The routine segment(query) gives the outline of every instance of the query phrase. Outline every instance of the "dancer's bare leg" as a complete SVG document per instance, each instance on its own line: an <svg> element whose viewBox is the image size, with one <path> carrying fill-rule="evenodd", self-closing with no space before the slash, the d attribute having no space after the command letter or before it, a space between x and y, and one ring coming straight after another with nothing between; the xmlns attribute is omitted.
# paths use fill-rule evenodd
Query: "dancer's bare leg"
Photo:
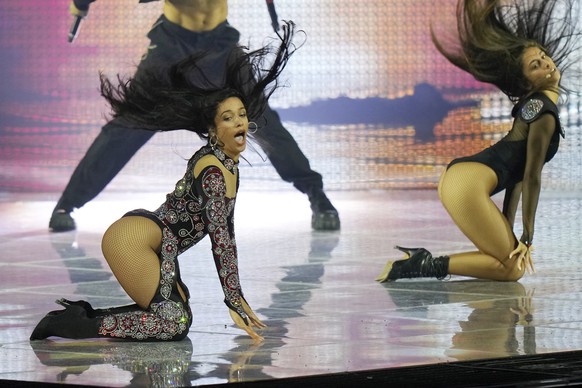
<svg viewBox="0 0 582 388"><path fill-rule="evenodd" d="M497 184L497 177L494 171L481 163L466 162L453 165L441 176L438 192L444 206L457 226L477 247L478 251L459 253L450 255L449 268L450 274L486 279L497 280L515 281L523 276L524 268L518 270L516 261L509 258L509 254L514 250L517 244L517 240L506 218L490 197L490 193Z"/></svg>

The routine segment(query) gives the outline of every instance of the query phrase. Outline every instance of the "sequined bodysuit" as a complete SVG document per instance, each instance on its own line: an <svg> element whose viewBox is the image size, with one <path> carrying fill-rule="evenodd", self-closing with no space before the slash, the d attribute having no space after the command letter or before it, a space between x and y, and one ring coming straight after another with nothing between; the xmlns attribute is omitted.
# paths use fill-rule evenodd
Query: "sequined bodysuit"
<svg viewBox="0 0 582 388"><path fill-rule="evenodd" d="M225 304L247 322L248 318L242 307L243 296L239 282L237 254L233 220L235 198L226 197L226 181L222 170L214 165L210 165L202 170L198 177L194 179L194 167L199 160L208 155L214 155L228 171L237 175L236 190L239 184L237 164L220 150L205 145L189 160L187 170L183 178L178 181L173 192L167 194L165 202L155 211L140 209L129 212L124 216L143 216L156 222L162 230L162 246L160 256L161 270L160 283L155 296L147 310L125 312L104 317L99 331L101 335L117 337L131 337L137 339L173 339L178 334L187 333L192 317L191 312L178 293L178 283L188 298L188 290L181 280L177 256L194 245L207 235L210 237L214 260L225 297ZM141 329L139 321L147 314L151 314L151 320L159 322L148 330ZM121 327L120 322L131 322Z"/></svg>

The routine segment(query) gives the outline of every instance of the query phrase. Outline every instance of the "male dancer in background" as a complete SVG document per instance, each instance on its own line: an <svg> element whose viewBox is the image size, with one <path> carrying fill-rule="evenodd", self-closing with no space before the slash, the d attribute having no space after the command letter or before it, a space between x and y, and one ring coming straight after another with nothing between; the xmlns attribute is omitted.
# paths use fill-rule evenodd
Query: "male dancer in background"
<svg viewBox="0 0 582 388"><path fill-rule="evenodd" d="M219 82L229 54L239 41L240 33L227 22L228 0L164 0L162 14L148 33L150 44L137 69L136 76L146 69L166 68L191 55L204 54L208 57L207 75L211 81ZM81 207L97 196L146 142L154 135L152 131L128 128L117 120L112 120L104 126L73 173L51 216L49 227L53 232L74 230L76 226L71 214L74 209ZM268 106L261 120L266 125L254 134L255 138L282 179L293 184L297 189L308 196L312 212L312 228L316 230L338 230L340 226L339 214L323 191L322 176L311 169L309 162L291 135L283 126L278 114ZM87 15L90 5L94 0L73 0L69 11L75 16L83 17ZM155 0L139 0L146 3Z"/></svg>

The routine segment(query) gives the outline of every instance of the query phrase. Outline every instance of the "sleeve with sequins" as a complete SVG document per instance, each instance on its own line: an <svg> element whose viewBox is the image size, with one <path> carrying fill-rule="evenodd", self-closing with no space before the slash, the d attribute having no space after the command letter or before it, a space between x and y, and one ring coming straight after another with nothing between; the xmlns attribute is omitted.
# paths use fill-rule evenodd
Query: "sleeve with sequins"
<svg viewBox="0 0 582 388"><path fill-rule="evenodd" d="M206 225L211 242L211 247L216 267L225 297L224 303L248 323L248 318L243 309L242 302L243 296L239 281L237 251L234 235L233 215L234 209L234 200L226 198L226 182L222 170L215 166L209 166L202 171L196 181L200 195L203 221Z"/></svg>

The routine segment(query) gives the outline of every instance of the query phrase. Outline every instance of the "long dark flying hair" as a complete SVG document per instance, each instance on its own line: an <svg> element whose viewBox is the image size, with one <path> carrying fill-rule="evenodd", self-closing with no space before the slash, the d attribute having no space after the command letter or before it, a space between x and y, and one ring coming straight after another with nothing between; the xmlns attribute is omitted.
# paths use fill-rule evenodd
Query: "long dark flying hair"
<svg viewBox="0 0 582 388"><path fill-rule="evenodd" d="M202 64L208 55L204 53L191 56L161 72L148 70L139 72L134 78L123 79L118 74L115 86L105 75L100 74L101 86L101 93L111 107L112 117L121 120L130 127L160 131L167 131L183 129L197 133L201 138L208 138L208 130L214 126L215 113L219 104L228 97L239 97L247 110L247 116L251 119L258 119L265 108L269 98L279 85L278 78L297 47L292 42L295 32L295 24L289 21L284 23L282 31L278 36L280 43L276 48L270 45L250 52L244 47L236 46L228 58L222 79L218 84L210 79L210 74L206 74Z"/></svg>
<svg viewBox="0 0 582 388"><path fill-rule="evenodd" d="M438 39L431 25L432 39L436 47L451 63L473 75L477 80L495 85L514 102L535 91L523 73L522 58L524 49L530 47L539 47L550 56L562 74L576 61L568 56L579 49L582 36L578 29L574 5L580 0L459 0L457 4L457 42L446 41ZM562 90L568 91L561 85Z"/></svg>

